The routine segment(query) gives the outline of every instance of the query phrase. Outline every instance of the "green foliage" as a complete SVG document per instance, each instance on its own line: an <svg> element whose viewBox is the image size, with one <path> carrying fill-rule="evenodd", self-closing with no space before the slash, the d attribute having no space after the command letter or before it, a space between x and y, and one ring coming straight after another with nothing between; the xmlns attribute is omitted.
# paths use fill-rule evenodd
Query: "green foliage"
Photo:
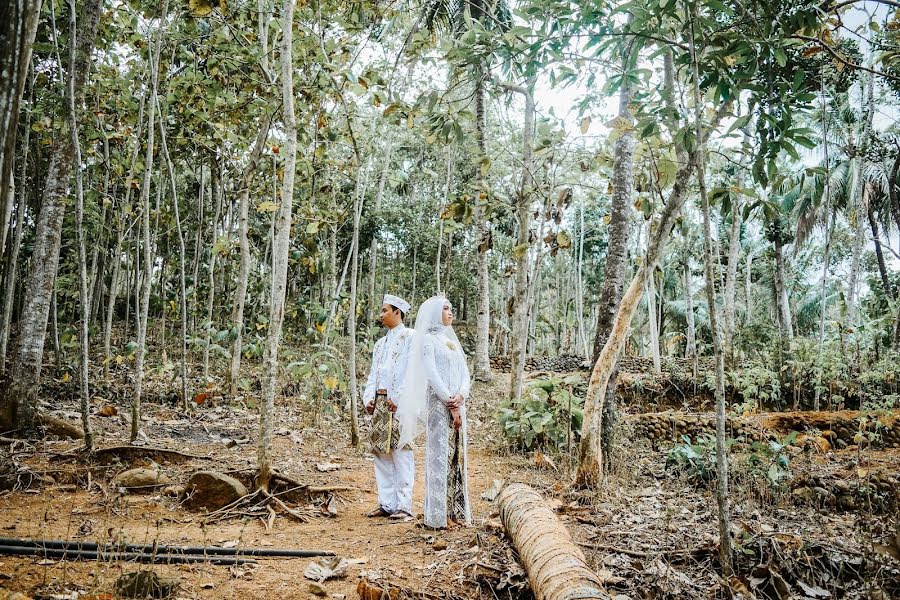
<svg viewBox="0 0 900 600"><path fill-rule="evenodd" d="M715 479L715 463L716 457L715 438L708 436L700 436L696 443L692 443L689 436L682 435L683 443L676 445L668 452L665 463L665 469L685 476L689 481L702 485L708 484Z"/></svg>
<svg viewBox="0 0 900 600"><path fill-rule="evenodd" d="M790 481L793 477L790 468L790 455L786 448L795 442L799 432L794 431L780 441L770 440L763 442L759 441L753 442L747 461L750 473L755 477L765 480L774 491L784 492L788 490Z"/></svg>
<svg viewBox="0 0 900 600"><path fill-rule="evenodd" d="M315 402L315 407L317 411L324 409L328 411L333 411L335 402L347 391L346 377L342 365L343 359L334 348L317 344L312 347L313 352L307 356L294 356L285 369L294 381L302 383Z"/></svg>
<svg viewBox="0 0 900 600"><path fill-rule="evenodd" d="M564 378L548 376L527 383L522 398L504 402L501 406L498 418L505 435L513 447L523 449L564 450L568 441L575 443L579 437L583 418L583 399L574 393L574 388L584 382L579 375L570 375Z"/></svg>

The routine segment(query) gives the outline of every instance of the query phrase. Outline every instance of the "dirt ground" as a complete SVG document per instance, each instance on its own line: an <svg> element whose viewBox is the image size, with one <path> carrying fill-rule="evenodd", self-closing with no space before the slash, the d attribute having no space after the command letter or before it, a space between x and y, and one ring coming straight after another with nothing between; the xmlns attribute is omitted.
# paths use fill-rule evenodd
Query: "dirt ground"
<svg viewBox="0 0 900 600"><path fill-rule="evenodd" d="M530 593L491 503L481 497L497 480L526 482L540 490L555 508L616 600L647 598L773 598L888 598L900 591L900 557L889 553L897 515L860 507L845 511L794 502L790 494L775 499L738 468L733 472L732 512L738 548L738 574L731 582L720 579L716 556L716 507L712 490L665 470L666 449L653 450L640 440L624 440L621 459L605 491L589 494L569 489L566 457L511 452L503 447L494 416L503 383L477 386L470 410L469 488L475 524L470 528L434 532L416 524L364 517L376 502L372 461L364 449L350 449L345 416L337 414L314 415L304 400L283 400L276 408L275 465L280 472L308 486L344 486L331 503L338 515L325 516L320 505L328 502L328 495L295 507L311 515L303 524L281 513L269 529L263 518L239 518L204 524L203 514L186 511L174 497L157 490L142 494L120 492L108 483L112 475L131 466L157 466L177 483L184 483L192 471L202 469L251 473L256 461L254 439L258 424L255 410L239 404L216 404L213 396L187 417L171 406L147 404L141 439L146 444L212 458L113 460L106 476L78 461L75 442L47 441L13 447L15 464L45 477L37 486L0 493L0 537L197 545L225 545L328 550L352 561L346 576L322 584L332 600L356 599L359 579L395 584L427 594L425 598L530 598ZM302 572L316 559L258 559L258 565L232 567L204 564L148 567L133 564L43 560L39 558L0 556L0 586L39 598L110 598L120 574L146 568L180 579L178 598L315 598ZM795 476L830 473L849 479L864 466L900 473L900 452L868 451L861 466L858 451L797 458ZM101 447L124 443L128 435L127 410L120 405L120 416L96 419ZM414 501L417 513L422 512L423 449L417 449ZM328 463L339 466L325 473L319 470ZM74 405L59 416L74 415Z"/></svg>

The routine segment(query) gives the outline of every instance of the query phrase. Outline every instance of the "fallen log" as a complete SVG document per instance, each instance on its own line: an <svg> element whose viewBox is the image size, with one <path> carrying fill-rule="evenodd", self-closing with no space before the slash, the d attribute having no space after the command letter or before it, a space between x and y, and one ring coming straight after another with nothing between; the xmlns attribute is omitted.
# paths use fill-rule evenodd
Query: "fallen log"
<svg viewBox="0 0 900 600"><path fill-rule="evenodd" d="M56 417L47 413L38 413L38 419L41 425L45 428L46 432L59 437L74 439L84 439L85 435L81 428L62 419Z"/></svg>
<svg viewBox="0 0 900 600"><path fill-rule="evenodd" d="M529 486L522 484L512 484L503 489L498 498L500 517L506 532L518 553L527 573L536 600L609 600L610 596L603 590L601 580L587 565L583 552L573 541L569 533L540 495Z"/></svg>

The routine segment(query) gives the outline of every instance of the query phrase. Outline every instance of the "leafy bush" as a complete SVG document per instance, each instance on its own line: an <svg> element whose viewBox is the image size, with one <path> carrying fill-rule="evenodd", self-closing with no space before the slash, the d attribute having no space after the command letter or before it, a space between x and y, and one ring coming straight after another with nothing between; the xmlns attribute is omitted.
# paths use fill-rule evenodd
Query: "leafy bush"
<svg viewBox="0 0 900 600"><path fill-rule="evenodd" d="M794 443L799 433L794 431L781 441L769 440L765 442L757 441L752 444L750 453L747 462L751 475L765 479L771 488L777 491L786 491L793 476L790 470L790 455L787 451L787 447Z"/></svg>
<svg viewBox="0 0 900 600"><path fill-rule="evenodd" d="M347 386L340 358L333 348L318 345L314 345L315 352L300 359L295 358L287 365L286 370L296 382L304 382L308 386L308 391L314 399L317 413L323 406L330 412L334 410L333 403L339 400L341 393L346 391Z"/></svg>
<svg viewBox="0 0 900 600"><path fill-rule="evenodd" d="M665 469L685 475L689 481L699 484L707 484L714 480L716 475L715 466L716 456L715 439L710 436L702 436L693 444L689 436L682 435L683 443L673 447L666 456Z"/></svg>
<svg viewBox="0 0 900 600"><path fill-rule="evenodd" d="M522 397L502 404L498 417L505 435L514 447L528 450L537 449L562 450L569 440L576 442L580 433L583 417L583 399L574 393L574 389L584 381L579 375L574 374L561 378L548 376L533 380L526 385Z"/></svg>

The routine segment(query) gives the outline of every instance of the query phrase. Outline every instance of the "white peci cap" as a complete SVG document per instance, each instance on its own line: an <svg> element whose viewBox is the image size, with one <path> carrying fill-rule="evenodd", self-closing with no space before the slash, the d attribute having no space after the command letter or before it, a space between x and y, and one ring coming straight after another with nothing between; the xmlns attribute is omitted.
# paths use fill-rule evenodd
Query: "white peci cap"
<svg viewBox="0 0 900 600"><path fill-rule="evenodd" d="M385 294L383 300L383 304L388 304L393 306L401 310L404 314L408 314L411 308L410 304L401 298L397 296L389 294Z"/></svg>

